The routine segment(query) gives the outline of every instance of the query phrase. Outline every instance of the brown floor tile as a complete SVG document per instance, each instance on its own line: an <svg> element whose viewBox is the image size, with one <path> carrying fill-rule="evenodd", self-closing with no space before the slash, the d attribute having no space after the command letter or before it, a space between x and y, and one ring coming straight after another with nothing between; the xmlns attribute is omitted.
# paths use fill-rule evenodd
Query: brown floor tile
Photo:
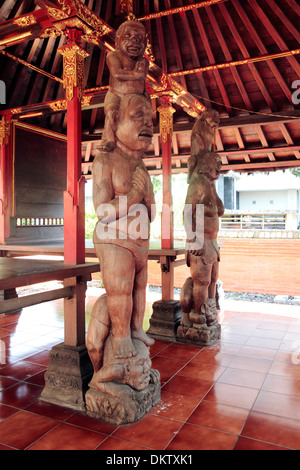
<svg viewBox="0 0 300 470"><path fill-rule="evenodd" d="M227 368L218 380L218 382L223 383L252 388L260 389L265 379L266 375L262 373L245 370L237 369Z"/></svg>
<svg viewBox="0 0 300 470"><path fill-rule="evenodd" d="M19 411L17 408L14 408L4 404L0 403L0 422L12 415Z"/></svg>
<svg viewBox="0 0 300 470"><path fill-rule="evenodd" d="M23 380L28 378L33 375L34 375L43 370L45 370L45 367L40 365L29 362L29 361L22 360L15 363L8 365L1 369L1 375L12 378L18 380Z"/></svg>
<svg viewBox="0 0 300 470"><path fill-rule="evenodd" d="M239 355L234 358L233 359L230 364L230 368L237 369L241 369L241 370L258 372L263 373L267 373L270 368L272 364L272 360L256 357L252 357Z"/></svg>
<svg viewBox="0 0 300 470"><path fill-rule="evenodd" d="M94 432L93 431L62 423L54 429L41 438L27 449L30 450L94 450L106 439L106 435Z"/></svg>
<svg viewBox="0 0 300 470"><path fill-rule="evenodd" d="M203 400L194 411L187 421L189 423L206 427L235 434L239 434L241 431L249 412L247 409L212 402Z"/></svg>
<svg viewBox="0 0 300 470"><path fill-rule="evenodd" d="M234 385L222 383L217 382L211 389L205 397L205 399L213 402L227 404L249 409L252 407L259 391L252 388L241 387Z"/></svg>
<svg viewBox="0 0 300 470"><path fill-rule="evenodd" d="M164 357L160 355L158 355L153 358L152 359L152 367L153 369L157 369L160 371L164 371L169 373L174 374L183 367L186 363L186 361L177 359L173 359Z"/></svg>
<svg viewBox="0 0 300 470"><path fill-rule="evenodd" d="M19 411L6 419L0 423L0 442L4 444L21 450L26 448L46 433L58 425L58 421L25 411Z"/></svg>
<svg viewBox="0 0 300 470"><path fill-rule="evenodd" d="M253 410L276 415L283 416L289 418L300 420L300 402L300 398L267 391L260 391L253 407ZM300 428L300 421L299 422L299 430Z"/></svg>
<svg viewBox="0 0 300 470"><path fill-rule="evenodd" d="M182 425L182 422L177 421L170 419L164 418L150 414L144 416L141 420L135 423L121 426L116 430L113 436L128 441L150 448L159 450L163 450L168 444Z"/></svg>
<svg viewBox="0 0 300 470"><path fill-rule="evenodd" d="M255 439L260 440L298 450L300 449L300 425L299 420L295 420L269 414L251 411L241 434L246 437L249 437Z"/></svg>
<svg viewBox="0 0 300 470"><path fill-rule="evenodd" d="M267 375L267 376L262 387L263 390L290 395L297 397L300 397L300 379L297 379L288 377L273 375Z"/></svg>
<svg viewBox="0 0 300 470"><path fill-rule="evenodd" d="M20 408L24 408L31 404L38 399L42 391L42 387L41 387L23 382L18 382L17 384L10 387L0 392L0 402L8 405L13 406Z"/></svg>
<svg viewBox="0 0 300 470"><path fill-rule="evenodd" d="M109 435L115 431L118 426L113 424L107 423L96 418L90 417L83 412L77 412L72 414L66 421L66 423L81 427L105 434Z"/></svg>
<svg viewBox="0 0 300 470"><path fill-rule="evenodd" d="M122 440L111 437L109 437L95 450L145 450L149 450L149 448L142 446L139 445L132 442Z"/></svg>
<svg viewBox="0 0 300 470"><path fill-rule="evenodd" d="M163 388L162 390L172 393L176 393L181 395L198 398L199 400L202 399L212 386L214 382L210 382L205 380L198 379L191 377L187 377L179 375L175 375Z"/></svg>
<svg viewBox="0 0 300 470"><path fill-rule="evenodd" d="M292 354L290 354L290 362L288 363L274 361L269 371L269 374L277 375L282 376L298 379L300 379L300 369L299 364L293 364L292 361Z"/></svg>
<svg viewBox="0 0 300 470"><path fill-rule="evenodd" d="M243 437L239 437L239 438L234 448L234 450L271 450L269 451L278 450L290 450L285 447L275 445L253 439Z"/></svg>
<svg viewBox="0 0 300 470"><path fill-rule="evenodd" d="M202 347L198 347L194 345L184 344L172 343L166 348L164 350L160 352L160 356L166 357L170 357L172 358L186 361L186 362L197 356L199 352L203 349Z"/></svg>
<svg viewBox="0 0 300 470"><path fill-rule="evenodd" d="M224 367L217 366L210 364L206 364L195 362L190 362L184 367L179 371L178 375L181 375L211 381L216 381L221 375L225 369Z"/></svg>
<svg viewBox="0 0 300 470"><path fill-rule="evenodd" d="M222 432L206 428L207 427L197 426L190 424L185 424L179 431L171 442L167 447L167 450L232 450L237 439L237 435Z"/></svg>
<svg viewBox="0 0 300 470"><path fill-rule="evenodd" d="M197 406L200 400L196 398L184 396L182 395L169 393L165 391L161 391L161 399L159 403L150 410L150 413L163 417L185 422L189 416Z"/></svg>
<svg viewBox="0 0 300 470"><path fill-rule="evenodd" d="M216 366L221 366L225 367L228 366L234 357L234 355L225 353L219 351L207 350L205 348L198 353L192 360L191 363L198 362L209 364L212 364Z"/></svg>

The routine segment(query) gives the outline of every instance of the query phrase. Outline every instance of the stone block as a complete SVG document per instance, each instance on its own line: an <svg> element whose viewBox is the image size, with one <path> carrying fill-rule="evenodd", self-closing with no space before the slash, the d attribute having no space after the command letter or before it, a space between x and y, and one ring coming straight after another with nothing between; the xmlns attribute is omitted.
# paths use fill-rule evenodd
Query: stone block
<svg viewBox="0 0 300 470"><path fill-rule="evenodd" d="M167 301L160 300L153 303L153 311L152 315L150 319L150 326L147 332L148 335L154 338L169 341L176 341L176 332L181 320L181 309L180 302L175 300Z"/></svg>

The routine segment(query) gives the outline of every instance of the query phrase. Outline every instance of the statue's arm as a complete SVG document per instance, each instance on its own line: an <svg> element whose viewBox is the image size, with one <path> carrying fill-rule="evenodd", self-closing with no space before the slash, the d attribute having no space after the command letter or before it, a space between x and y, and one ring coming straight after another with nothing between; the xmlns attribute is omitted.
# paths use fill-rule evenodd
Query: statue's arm
<svg viewBox="0 0 300 470"><path fill-rule="evenodd" d="M135 69L133 70L127 70L123 68L121 62L117 56L114 52L112 52L107 54L107 58L106 62L112 77L118 80L124 81L133 80L137 80L141 79L144 75L144 70Z"/></svg>

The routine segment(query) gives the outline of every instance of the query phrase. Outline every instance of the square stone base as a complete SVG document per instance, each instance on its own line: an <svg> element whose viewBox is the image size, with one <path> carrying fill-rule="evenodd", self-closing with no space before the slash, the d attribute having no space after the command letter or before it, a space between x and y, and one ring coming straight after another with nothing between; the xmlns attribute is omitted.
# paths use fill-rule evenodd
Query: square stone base
<svg viewBox="0 0 300 470"><path fill-rule="evenodd" d="M65 345L64 342L53 347L49 354L50 362L47 370L45 374L45 386L40 398L43 401L77 410L84 411L85 407L84 397L93 373L93 368L86 347L84 346L78 348Z"/></svg>
<svg viewBox="0 0 300 470"><path fill-rule="evenodd" d="M187 343L204 346L208 346L212 344L221 337L221 324L216 324L211 326L204 325L200 325L197 327L193 327L195 326L189 327L180 325L177 330L177 341L180 342Z"/></svg>
<svg viewBox="0 0 300 470"><path fill-rule="evenodd" d="M126 384L110 383L102 384L103 389L102 392L91 387L85 395L87 415L115 425L126 424L135 422L141 419L154 405L158 403L161 397L161 388L160 381L157 383L150 383L143 391L136 391ZM159 376L158 370L157 375Z"/></svg>
<svg viewBox="0 0 300 470"><path fill-rule="evenodd" d="M153 311L152 315L150 319L150 326L147 332L148 335L154 338L169 341L176 341L176 332L181 320L181 309L180 302L175 300L167 301L160 300L153 303Z"/></svg>

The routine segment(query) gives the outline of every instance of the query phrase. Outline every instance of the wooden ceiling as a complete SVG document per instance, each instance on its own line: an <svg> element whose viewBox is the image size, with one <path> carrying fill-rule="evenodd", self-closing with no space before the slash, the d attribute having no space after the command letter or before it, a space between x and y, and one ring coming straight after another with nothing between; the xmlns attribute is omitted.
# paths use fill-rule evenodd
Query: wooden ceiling
<svg viewBox="0 0 300 470"><path fill-rule="evenodd" d="M88 179L91 175L91 166L101 139L104 121L103 102L108 83L108 71L105 60L107 50L114 42L114 32L129 12L145 25L149 37L151 62L148 86L151 96L155 134L145 161L150 173L161 173L161 153L159 135L159 115L160 95L171 92L175 110L172 155L173 172L185 172L190 150L190 133L197 114L205 107L219 110L221 121L216 136L216 149L222 157L223 171L234 170L247 172L280 169L300 166L300 94L297 90L300 86L300 39L299 26L300 8L296 0L215 0L194 2L189 0L87 0L82 3L100 19L107 28L106 33L96 42L89 39L81 43L89 54L85 63L86 95L92 97L83 105L82 120L82 172ZM28 0L3 0L0 13L0 79L5 82L7 95L6 104L1 106L0 110L13 109L15 119L66 135L67 118L65 109L59 106L65 95L62 83L62 56L56 50L65 43L65 34L47 36L45 3L63 9L69 3L78 4L80 0L54 0L47 2ZM33 12L37 22L28 29L15 19ZM6 38L15 31L21 34L31 31L26 40L12 42L7 45Z"/></svg>

